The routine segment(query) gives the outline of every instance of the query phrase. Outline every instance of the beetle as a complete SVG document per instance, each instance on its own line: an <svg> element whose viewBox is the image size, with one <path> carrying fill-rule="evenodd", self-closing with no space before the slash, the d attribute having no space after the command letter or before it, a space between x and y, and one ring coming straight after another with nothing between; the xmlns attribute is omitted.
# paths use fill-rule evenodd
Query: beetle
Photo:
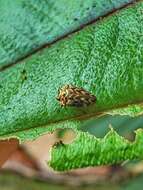
<svg viewBox="0 0 143 190"><path fill-rule="evenodd" d="M59 89L58 93L58 97L56 99L60 102L61 106L66 106L81 107L85 107L91 104L96 102L96 97L92 94L84 89L80 87L78 87L71 85L67 84L69 85L64 85L63 87Z"/></svg>

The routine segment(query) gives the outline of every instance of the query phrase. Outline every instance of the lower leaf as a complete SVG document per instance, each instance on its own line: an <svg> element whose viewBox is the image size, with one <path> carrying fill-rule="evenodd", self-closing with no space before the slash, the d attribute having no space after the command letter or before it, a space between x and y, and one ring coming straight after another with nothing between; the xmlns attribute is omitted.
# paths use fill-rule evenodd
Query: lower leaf
<svg viewBox="0 0 143 190"><path fill-rule="evenodd" d="M135 132L136 134L135 141L131 142L126 139L125 138L120 136L111 128L111 129L106 135L104 138L96 138L96 137L85 132L77 131L77 135L76 138L73 143L69 144L58 143L54 145L51 151L51 160L48 162L51 167L55 170L60 171L66 171L72 169L87 167L91 166L108 165L121 163L125 161L130 160L142 159L143 157L143 129L139 129Z"/></svg>

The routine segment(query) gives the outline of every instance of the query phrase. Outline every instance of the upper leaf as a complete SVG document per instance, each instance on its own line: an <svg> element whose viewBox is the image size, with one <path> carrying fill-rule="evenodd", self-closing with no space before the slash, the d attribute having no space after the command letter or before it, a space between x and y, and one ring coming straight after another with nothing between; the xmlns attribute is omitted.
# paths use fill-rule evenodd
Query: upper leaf
<svg viewBox="0 0 143 190"><path fill-rule="evenodd" d="M4 66L9 65L36 50L42 47L69 33L75 30L81 26L111 11L123 6L128 3L135 1L133 0L85 0L87 1L79 0L76 3L75 0L50 0L46 1L40 0L31 0L27 1L23 0L5 0L0 2L0 70Z"/></svg>
<svg viewBox="0 0 143 190"><path fill-rule="evenodd" d="M17 132L40 126L50 125L49 124L62 122L73 119L78 120L96 115L110 110L111 109L120 108L130 104L136 104L143 101L143 50L142 46L143 42L143 16L142 12L143 8L143 2L140 2L128 7L116 14L111 15L90 26L89 26L65 39L62 40L49 48L44 49L28 58L24 60L19 64L7 69L0 74L0 87L1 91L0 96L0 136ZM56 99L59 88L66 84L73 84L76 86L84 88L96 96L98 101L94 104L86 108L80 108L73 107L61 108Z"/></svg>

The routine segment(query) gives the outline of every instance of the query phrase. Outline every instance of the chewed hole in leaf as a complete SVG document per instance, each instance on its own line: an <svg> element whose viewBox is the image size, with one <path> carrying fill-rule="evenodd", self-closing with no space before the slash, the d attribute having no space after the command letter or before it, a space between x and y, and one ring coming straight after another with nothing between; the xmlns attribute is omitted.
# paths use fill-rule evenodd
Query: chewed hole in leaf
<svg viewBox="0 0 143 190"><path fill-rule="evenodd" d="M101 117L89 120L90 121L85 122L81 128L82 131L87 132L88 132L93 135L99 138L103 138L108 132L110 130L109 128L110 124L113 128L119 135L124 137L130 141L134 141L135 139L135 135L134 131L140 127L141 129L143 126L143 118L142 116L134 117L117 115L114 116L108 115Z"/></svg>
<svg viewBox="0 0 143 190"><path fill-rule="evenodd" d="M124 138L129 140L130 142L134 142L135 140L136 135L135 132L128 132L130 133L126 133L124 136Z"/></svg>
<svg viewBox="0 0 143 190"><path fill-rule="evenodd" d="M76 137L76 132L74 130L70 129L59 129L55 131L56 137L58 140L58 142L62 142L64 144L69 144L73 142Z"/></svg>

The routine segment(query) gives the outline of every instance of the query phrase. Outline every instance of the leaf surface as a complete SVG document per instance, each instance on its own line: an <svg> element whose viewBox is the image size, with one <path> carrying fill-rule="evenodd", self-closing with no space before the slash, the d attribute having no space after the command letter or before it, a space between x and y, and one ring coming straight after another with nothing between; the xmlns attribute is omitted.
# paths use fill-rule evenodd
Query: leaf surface
<svg viewBox="0 0 143 190"><path fill-rule="evenodd" d="M87 133L79 132L77 132L77 136L73 143L67 145L65 144L60 144L60 142L57 146L55 145L52 149L51 155L51 159L49 162L50 166L56 170L61 171L65 171L77 168L81 168L91 166L107 165L116 164L122 163L123 161L141 159L143 158L143 130L139 128L136 132L136 137L134 142L130 142L124 138L120 136L112 129L111 129L103 139L99 139Z"/></svg>
<svg viewBox="0 0 143 190"><path fill-rule="evenodd" d="M141 103L143 100L143 50L142 46L143 42L143 16L142 11L143 7L143 3L139 2L122 10L119 12L101 20L68 37L58 42L49 48L44 49L24 60L20 63L0 73L0 93L0 137L6 136L12 136L20 131L32 130L37 127L37 132L42 127L54 124L61 127L61 123L68 120L73 120L77 121L99 115L99 114L107 112L112 109L125 107L129 105ZM61 108L58 101L56 99L59 88L66 84L73 84L79 87L83 87L97 97L97 103L85 108L81 108L71 107Z"/></svg>

